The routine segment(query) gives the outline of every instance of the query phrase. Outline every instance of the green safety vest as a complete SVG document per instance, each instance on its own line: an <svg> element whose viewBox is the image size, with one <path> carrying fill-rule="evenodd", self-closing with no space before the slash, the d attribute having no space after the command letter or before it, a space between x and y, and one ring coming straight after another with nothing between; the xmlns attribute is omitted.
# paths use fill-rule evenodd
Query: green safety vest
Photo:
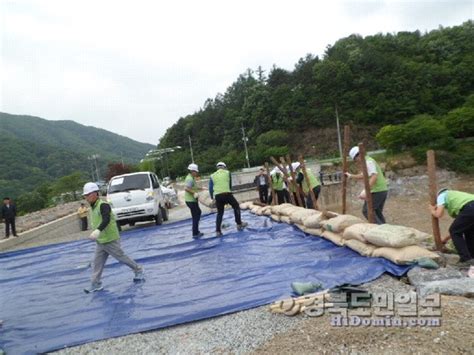
<svg viewBox="0 0 474 355"><path fill-rule="evenodd" d="M229 170L219 169L211 175L211 178L213 182L213 190L214 196L215 196L222 193L227 193L231 192L230 187L230 174Z"/></svg>
<svg viewBox="0 0 474 355"><path fill-rule="evenodd" d="M199 191L198 190L196 186L194 176L193 178L192 174L188 174L185 179L185 188L187 188L189 182L193 182L192 183L191 191L192 190L195 192ZM197 202L197 200L192 194L185 190L185 201L188 202Z"/></svg>
<svg viewBox="0 0 474 355"><path fill-rule="evenodd" d="M467 193L459 191L449 190L448 189L446 197L446 206L448 213L451 217L456 218L459 213L464 206L468 203L474 201L474 194Z"/></svg>
<svg viewBox="0 0 474 355"><path fill-rule="evenodd" d="M111 211L110 222L103 231L101 231L99 236L97 240L98 243L103 244L111 242L120 239L119 231L116 222L113 212ZM95 204L91 209L90 215L91 217L91 225L93 230L98 228L102 222L102 216L100 212L100 208L102 204L107 203L102 200L98 199Z"/></svg>
<svg viewBox="0 0 474 355"><path fill-rule="evenodd" d="M282 176L278 174L274 174L273 176L272 174L272 181L273 189L276 191L282 191L284 188L284 181Z"/></svg>
<svg viewBox="0 0 474 355"><path fill-rule="evenodd" d="M376 167L377 175L377 179L375 183L372 187L371 189L371 193L386 191L388 191L388 188L386 180L382 171L382 170L377 162L372 158L367 156L365 161L373 161Z"/></svg>
<svg viewBox="0 0 474 355"><path fill-rule="evenodd" d="M315 176L311 170L310 169L306 169L306 174L308 177L310 184L311 190L312 190L316 187L321 185L319 178ZM304 193L307 194L309 191L306 181L303 178L302 184L302 188Z"/></svg>

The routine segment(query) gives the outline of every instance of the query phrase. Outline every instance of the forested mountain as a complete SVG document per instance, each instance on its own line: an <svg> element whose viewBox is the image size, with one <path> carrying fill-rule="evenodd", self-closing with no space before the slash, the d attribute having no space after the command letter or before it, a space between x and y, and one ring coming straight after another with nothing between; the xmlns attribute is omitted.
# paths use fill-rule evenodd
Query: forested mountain
<svg viewBox="0 0 474 355"><path fill-rule="evenodd" d="M56 179L80 170L86 178L91 178L92 161L88 160L88 156L99 154L99 170L104 174L107 163L121 161L122 157L125 163L137 163L154 146L136 141L101 129L81 125L72 121L50 121L36 117L15 115L0 113L0 134L2 138L2 144L0 164L0 195L6 195L17 196L22 193L31 191L44 183L50 183Z"/></svg>
<svg viewBox="0 0 474 355"><path fill-rule="evenodd" d="M242 126L247 132L251 164L260 164L272 154L278 155L294 149L299 141L301 133L335 127L335 106L342 124L350 123L359 129L364 126L380 128L386 125L406 123L416 115L427 114L440 119L454 109L463 105L469 95L474 92L474 29L472 20L459 26L439 29L423 34L418 31L376 35L364 37L355 34L337 41L334 45L328 46L322 59L310 54L299 60L292 72L275 66L266 74L260 67L256 71L246 70L225 92L207 100L199 111L182 118L167 131L160 141L160 146L167 147L176 145L187 146L188 136L192 138L195 159L202 167L203 171L210 171L217 160L225 160L233 168L240 168L244 166ZM189 151L173 153L173 171L177 174L182 174L189 159ZM327 150L332 150L337 141L332 137ZM314 140L305 144L317 146L324 143Z"/></svg>

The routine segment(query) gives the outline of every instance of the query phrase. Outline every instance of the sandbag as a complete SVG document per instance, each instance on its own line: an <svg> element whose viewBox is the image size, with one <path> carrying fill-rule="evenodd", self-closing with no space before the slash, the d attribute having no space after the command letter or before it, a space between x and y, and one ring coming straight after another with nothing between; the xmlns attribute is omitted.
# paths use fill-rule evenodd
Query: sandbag
<svg viewBox="0 0 474 355"><path fill-rule="evenodd" d="M327 220L322 222L322 226L325 230L330 231L337 233L341 233L345 230L344 229L354 224L360 223L364 222L359 218L351 215L338 215L337 217L331 218Z"/></svg>
<svg viewBox="0 0 474 355"><path fill-rule="evenodd" d="M321 226L321 221L323 220L323 216L321 212L315 211L314 213L310 215L303 218L303 223L305 227L310 228L320 228Z"/></svg>
<svg viewBox="0 0 474 355"><path fill-rule="evenodd" d="M306 233L315 236L321 237L323 233L323 230L319 228L306 228L305 234Z"/></svg>
<svg viewBox="0 0 474 355"><path fill-rule="evenodd" d="M295 224L295 226L299 229L304 232L306 232L307 228L302 224Z"/></svg>
<svg viewBox="0 0 474 355"><path fill-rule="evenodd" d="M209 208L214 208L216 207L215 202L216 201L212 199L207 192L205 193L203 193L199 194L198 200L199 202L200 203Z"/></svg>
<svg viewBox="0 0 474 355"><path fill-rule="evenodd" d="M253 207L253 203L251 201L247 201L247 202L240 203L239 207L240 207L241 210L245 210L251 208L252 205Z"/></svg>
<svg viewBox="0 0 474 355"><path fill-rule="evenodd" d="M264 208L263 206L261 211L263 215L270 216L272 214L272 210L271 206L265 206Z"/></svg>
<svg viewBox="0 0 474 355"><path fill-rule="evenodd" d="M280 216L277 214L273 214L273 212L270 216L272 220L277 221L275 222L280 222Z"/></svg>
<svg viewBox="0 0 474 355"><path fill-rule="evenodd" d="M280 221L288 224L293 224L290 218L290 217L282 215L280 217Z"/></svg>
<svg viewBox="0 0 474 355"><path fill-rule="evenodd" d="M343 246L345 241L344 240L341 235L330 231L327 231L327 230L322 233L322 237L323 237L328 240L339 246Z"/></svg>
<svg viewBox="0 0 474 355"><path fill-rule="evenodd" d="M294 206L292 204L286 203L282 203L284 204L276 205L272 206L272 214L281 214L281 211L286 208Z"/></svg>
<svg viewBox="0 0 474 355"><path fill-rule="evenodd" d="M260 213L261 216L261 211L262 207L258 206L256 206L254 205L250 211L253 213L258 215Z"/></svg>
<svg viewBox="0 0 474 355"><path fill-rule="evenodd" d="M279 214L282 215L289 216L293 213L300 210L300 209L304 209L302 208L297 206L291 205L289 206L284 207L286 208L281 208Z"/></svg>
<svg viewBox="0 0 474 355"><path fill-rule="evenodd" d="M439 255L433 252L427 250L417 245L406 246L406 247L399 248L383 247L377 248L372 252L372 257L382 257L392 261L393 262L400 265L409 264L413 263L422 258L428 258L438 262L439 258Z"/></svg>
<svg viewBox="0 0 474 355"><path fill-rule="evenodd" d="M377 227L377 224L365 223L357 223L350 226L345 229L342 235L344 239L349 240L357 240L365 243L366 241L363 235L366 232L375 227Z"/></svg>
<svg viewBox="0 0 474 355"><path fill-rule="evenodd" d="M360 255L369 257L372 256L372 255L374 251L377 247L370 244L367 244L356 239L350 239L344 241L344 245L355 251L360 254Z"/></svg>
<svg viewBox="0 0 474 355"><path fill-rule="evenodd" d="M415 234L412 229L407 227L395 225L386 224L382 224L375 227L369 230L363 234L364 239L368 242L374 245L382 247L388 247L399 248L411 245L414 245L418 243Z"/></svg>
<svg viewBox="0 0 474 355"><path fill-rule="evenodd" d="M318 211L311 209L307 209L300 207L295 207L295 208L289 215L293 223L297 223L302 224L304 223L304 219L317 213L319 213Z"/></svg>
<svg viewBox="0 0 474 355"><path fill-rule="evenodd" d="M405 227L413 231L417 240L418 243L425 241L426 241L432 238L432 235L429 234L418 230L414 228L410 227Z"/></svg>

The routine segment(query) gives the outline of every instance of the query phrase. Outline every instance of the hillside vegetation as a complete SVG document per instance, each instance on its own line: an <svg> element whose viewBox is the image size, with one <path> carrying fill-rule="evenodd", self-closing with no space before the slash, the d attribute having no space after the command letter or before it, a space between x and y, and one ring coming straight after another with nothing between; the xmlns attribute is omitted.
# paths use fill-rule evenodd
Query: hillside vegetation
<svg viewBox="0 0 474 355"><path fill-rule="evenodd" d="M0 161L0 195L5 196L11 196L16 198L23 193L30 192L44 184L48 184L60 178L78 171L82 173L84 179L91 179L92 162L87 157L93 154L99 154L99 170L104 176L107 163L119 161L123 158L124 162L136 164L144 156L146 152L155 146L134 141L130 139L105 130L81 125L72 121L50 121L36 117L0 113L0 134L2 138L2 157Z"/></svg>
<svg viewBox="0 0 474 355"><path fill-rule="evenodd" d="M469 97L474 91L474 29L472 20L459 26L438 29L424 34L418 31L381 34L364 37L355 34L337 41L334 45L328 46L323 58L309 54L297 62L292 72L275 66L267 73L260 68L255 71L248 70L237 78L224 93L208 99L200 110L179 119L177 123L170 127L160 141L160 147L187 146L188 136L192 138L195 160L204 172L211 171L218 160L224 160L232 169L245 167L245 157L242 136L242 128L247 130L250 164L260 164L271 155L305 152L318 158L333 154L337 151L337 139L335 133L323 139L311 139L306 133L335 129L336 107L342 125L349 124L362 133L365 127L374 134L367 138L370 145L376 147L375 135L383 126L405 124L419 115L427 115L434 120L446 122L446 115L456 115L455 109L465 107ZM188 150L173 153L170 168L174 175L184 174L190 155ZM469 114L460 120L470 120ZM460 133L453 133L451 137L456 138ZM464 145L458 149L470 149Z"/></svg>

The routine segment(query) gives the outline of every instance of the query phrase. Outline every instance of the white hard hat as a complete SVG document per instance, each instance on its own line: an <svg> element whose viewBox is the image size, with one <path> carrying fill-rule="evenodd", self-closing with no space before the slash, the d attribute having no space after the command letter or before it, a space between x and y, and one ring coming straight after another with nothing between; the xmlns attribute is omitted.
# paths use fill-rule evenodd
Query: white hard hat
<svg viewBox="0 0 474 355"><path fill-rule="evenodd" d="M298 162L294 162L291 164L292 166L293 171L297 170L300 166L301 164Z"/></svg>
<svg viewBox="0 0 474 355"><path fill-rule="evenodd" d="M277 174L281 174L281 170L277 167L274 167L272 171L271 170L271 175Z"/></svg>
<svg viewBox="0 0 474 355"><path fill-rule="evenodd" d="M223 162L218 162L216 165L216 167L222 167L226 168L226 164Z"/></svg>
<svg viewBox="0 0 474 355"><path fill-rule="evenodd" d="M198 165L193 163L189 164L187 169L191 171L199 172L198 167Z"/></svg>
<svg viewBox="0 0 474 355"><path fill-rule="evenodd" d="M358 154L359 154L359 150L358 146L353 146L355 147L352 147L349 153L349 157L350 156L353 161Z"/></svg>
<svg viewBox="0 0 474 355"><path fill-rule="evenodd" d="M89 194L93 192L97 192L100 190L97 184L92 182L89 182L85 184L83 188L83 194L84 196Z"/></svg>

